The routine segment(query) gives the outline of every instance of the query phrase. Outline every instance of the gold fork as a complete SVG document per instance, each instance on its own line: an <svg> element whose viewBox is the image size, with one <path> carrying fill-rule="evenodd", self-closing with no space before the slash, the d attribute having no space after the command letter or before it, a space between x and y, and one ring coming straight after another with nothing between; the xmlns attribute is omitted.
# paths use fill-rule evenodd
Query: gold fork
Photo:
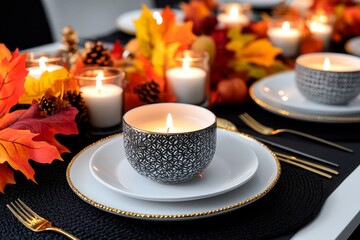
<svg viewBox="0 0 360 240"><path fill-rule="evenodd" d="M8 208L19 221L25 226L29 229L35 232L39 232L48 230L57 232L62 234L69 238L69 239L78 240L78 238L77 238L71 234L59 228L55 227L53 227L51 222L35 213L35 212L28 207L24 202L19 199L16 200L16 201L6 205Z"/></svg>
<svg viewBox="0 0 360 240"><path fill-rule="evenodd" d="M351 153L355 152L353 150L343 146L337 144L318 137L305 133L290 129L282 129L284 128L279 129L275 129L265 126L257 121L248 114L244 113L239 115L239 118L247 125L254 130L261 134L266 135L275 135L279 133L285 132L294 134L314 140L331 146Z"/></svg>

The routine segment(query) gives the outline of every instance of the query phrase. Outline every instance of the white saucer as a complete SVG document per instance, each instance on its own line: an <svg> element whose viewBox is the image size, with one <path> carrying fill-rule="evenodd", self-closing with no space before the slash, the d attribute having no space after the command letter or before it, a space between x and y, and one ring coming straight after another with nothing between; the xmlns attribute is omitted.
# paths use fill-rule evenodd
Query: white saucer
<svg viewBox="0 0 360 240"><path fill-rule="evenodd" d="M116 25L118 29L119 30L124 32L130 34L134 35L136 33L136 29L134 24L133 21L138 19L140 16L142 11L141 9L137 9L137 10L130 11L126 13L119 16L116 20ZM182 11L176 9L172 9L175 15L176 21L180 23L181 22L183 22L184 15ZM158 11L156 12L160 12L164 9L158 8L152 8L154 9L149 9L153 12Z"/></svg>
<svg viewBox="0 0 360 240"><path fill-rule="evenodd" d="M360 56L360 36L358 36L350 39L346 42L345 47L346 52L347 52L354 55L359 56Z"/></svg>
<svg viewBox="0 0 360 240"><path fill-rule="evenodd" d="M295 79L295 71L287 71L266 77L254 83L250 88L250 95L255 102L262 107L272 112L288 117L305 120L327 122L356 122L360 121L360 94L357 98L346 105L328 105L311 102L301 95L296 86Z"/></svg>
<svg viewBox="0 0 360 240"><path fill-rule="evenodd" d="M242 207L254 202L264 196L274 187L280 176L280 165L273 152L264 145L253 138L246 135L221 129L218 129L220 139L218 147L225 148L230 142L235 141L245 145L253 150L257 156L259 164L257 170L252 178L245 184L231 191L212 197L189 201L173 202L169 202L147 201L125 196L104 186L97 181L90 172L89 165L90 159L95 151L105 144L121 137L122 135L118 134L99 141L87 147L73 158L68 167L66 174L69 185L76 195L89 204L102 210L126 217L137 218L145 220L170 221L192 219L212 216L225 213Z"/></svg>
<svg viewBox="0 0 360 240"><path fill-rule="evenodd" d="M174 201L185 201L211 197L227 192L249 181L254 175L258 166L258 160L256 154L247 146L241 143L240 139L234 138L231 142L219 132L217 137L218 145L222 145L221 141L226 141L223 147L217 147L213 161L199 177L188 182L177 184L163 184L152 181L138 174L131 166L125 156L122 136L116 138L100 147L91 157L89 167L95 179L105 186L124 195L145 200L169 202Z"/></svg>

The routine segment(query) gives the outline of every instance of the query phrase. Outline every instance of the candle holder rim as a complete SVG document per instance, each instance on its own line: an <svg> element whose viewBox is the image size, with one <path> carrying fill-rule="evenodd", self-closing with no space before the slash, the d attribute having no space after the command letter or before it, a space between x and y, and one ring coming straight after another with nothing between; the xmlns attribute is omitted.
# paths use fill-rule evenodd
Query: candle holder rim
<svg viewBox="0 0 360 240"><path fill-rule="evenodd" d="M360 71L360 59L359 57L348 54L343 53L323 52L317 52L315 53L309 53L303 54L297 57L295 61L295 64L300 65L306 68L311 69L307 64L304 64L304 59L310 57L323 57L325 60L325 57L332 57L330 56L346 58L350 59L354 61L358 61L358 63L359 67L353 70L344 70L340 72L349 72L349 73L354 72L358 72ZM312 69L314 70L322 72L339 72L339 71L332 70L316 69Z"/></svg>
<svg viewBox="0 0 360 240"><path fill-rule="evenodd" d="M167 136L176 135L182 135L191 133L195 133L211 127L217 122L217 118L215 114L207 109L203 107L195 105L182 103L178 103L174 102L175 103L155 103L158 105L175 105L182 106L180 105L187 106L192 106L192 107L200 109L205 110L213 117L213 121L212 121L208 124L204 125L204 126L199 128L199 129L173 133L161 132L153 131L140 128L133 125L126 121L126 117L134 111L138 111L140 108L147 107L154 104L146 105L144 105L130 110L125 113L122 118L123 119L123 123L140 132L152 134L156 135L169 135Z"/></svg>
<svg viewBox="0 0 360 240"><path fill-rule="evenodd" d="M79 74L81 73L92 70L97 70L102 71L100 70L111 72L116 72L116 74L112 75L104 75L103 79L101 80L106 80L111 79L115 77L119 77L123 78L125 76L125 72L122 70L115 67L104 67L95 66L91 67L87 67L81 68L74 72L74 77L78 79L92 81L96 81L96 79L94 79L95 75L93 76L84 76Z"/></svg>

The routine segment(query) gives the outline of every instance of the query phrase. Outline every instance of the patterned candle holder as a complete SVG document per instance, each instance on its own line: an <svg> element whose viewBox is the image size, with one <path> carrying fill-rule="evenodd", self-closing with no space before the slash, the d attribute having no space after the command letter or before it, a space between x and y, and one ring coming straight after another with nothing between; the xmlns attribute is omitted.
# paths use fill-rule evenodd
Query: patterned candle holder
<svg viewBox="0 0 360 240"><path fill-rule="evenodd" d="M296 74L296 84L301 94L308 99L314 102L332 105L343 105L348 103L359 95L360 91L360 58L348 54L332 53L311 53L299 56L296 60L296 64L295 68Z"/></svg>
<svg viewBox="0 0 360 240"><path fill-rule="evenodd" d="M125 154L131 166L140 174L154 181L164 183L180 183L188 181L195 178L205 170L212 160L214 156L216 148L216 118L214 114L205 108L189 104L175 103L160 103L158 104L151 104L132 109L125 114L123 118L124 142ZM169 123L169 115L172 120Z"/></svg>

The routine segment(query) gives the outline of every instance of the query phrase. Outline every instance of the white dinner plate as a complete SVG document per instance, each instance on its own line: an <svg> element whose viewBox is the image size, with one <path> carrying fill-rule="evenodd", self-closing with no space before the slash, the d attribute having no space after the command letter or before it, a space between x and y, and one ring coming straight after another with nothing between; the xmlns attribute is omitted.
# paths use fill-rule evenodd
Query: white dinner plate
<svg viewBox="0 0 360 240"><path fill-rule="evenodd" d="M217 148L213 159L210 164L200 176L190 181L179 184L163 184L150 180L136 172L131 166L125 156L122 136L118 137L98 148L92 156L89 163L90 171L97 180L105 186L127 196L145 200L169 202L174 201L187 201L215 196L229 191L240 186L250 180L254 175L258 166L258 160L256 155L252 149L242 143L238 138L234 138L232 142L227 140L229 139L221 135L217 137L217 141L226 141L225 147Z"/></svg>
<svg viewBox="0 0 360 240"><path fill-rule="evenodd" d="M355 99L346 105L329 105L316 103L308 100L301 94L296 86L295 77L295 71L286 71L266 77L256 82L251 86L249 91L250 95L255 102L262 107L270 111L284 116L303 120L327 122L356 122L360 121L360 95Z"/></svg>
<svg viewBox="0 0 360 240"><path fill-rule="evenodd" d="M136 33L136 29L133 21L138 19L140 16L142 11L141 9L137 9L137 10L130 11L126 13L119 16L116 20L116 25L118 29L119 30L124 32L130 34L134 35ZM175 15L176 20L178 23L183 22L184 15L182 11L177 9L172 9ZM155 11L160 12L164 9L158 8L152 8L154 9L149 9L154 13Z"/></svg>
<svg viewBox="0 0 360 240"><path fill-rule="evenodd" d="M218 129L219 140L216 148L223 148L227 149L227 145L233 141L243 144L252 149L257 156L259 164L257 170L252 178L245 184L231 191L217 196L195 200L176 202L163 202L142 200L126 196L110 189L105 187L94 178L90 171L89 166L90 159L96 150L105 144L121 137L122 135L118 134L99 141L87 147L77 154L69 164L66 174L70 188L83 200L93 206L105 211L127 217L161 221L168 220L182 220L213 216L237 209L253 202L266 195L275 185L279 178L281 170L280 165L273 152L264 145L253 138L246 135L222 129Z"/></svg>
<svg viewBox="0 0 360 240"><path fill-rule="evenodd" d="M282 1L280 0L245 0L239 0L240 3L247 3L251 5L252 7L257 8L268 8L273 7L280 3Z"/></svg>
<svg viewBox="0 0 360 240"><path fill-rule="evenodd" d="M360 36L358 36L350 39L346 42L345 47L346 52L347 52L354 55L359 56L360 56Z"/></svg>

